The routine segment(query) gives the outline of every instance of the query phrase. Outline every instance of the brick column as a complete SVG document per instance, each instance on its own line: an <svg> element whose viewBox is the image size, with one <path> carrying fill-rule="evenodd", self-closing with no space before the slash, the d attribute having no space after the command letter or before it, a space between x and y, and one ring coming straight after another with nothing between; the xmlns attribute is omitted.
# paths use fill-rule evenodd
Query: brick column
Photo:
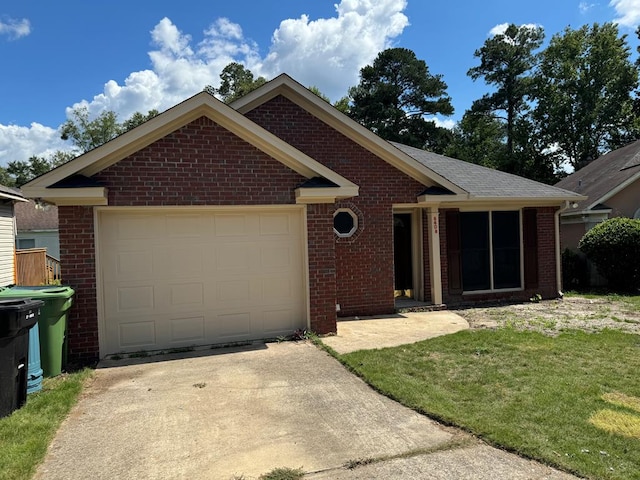
<svg viewBox="0 0 640 480"><path fill-rule="evenodd" d="M315 204L307 207L308 252L309 272L309 284L310 294L309 298L310 324L311 330L319 334L336 333L336 266L335 243L333 228L333 204Z"/></svg>

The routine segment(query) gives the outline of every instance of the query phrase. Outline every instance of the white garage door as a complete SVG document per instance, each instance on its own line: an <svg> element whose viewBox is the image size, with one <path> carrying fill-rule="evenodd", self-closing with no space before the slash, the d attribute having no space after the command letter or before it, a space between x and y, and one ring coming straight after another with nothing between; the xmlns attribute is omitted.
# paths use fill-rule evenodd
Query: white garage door
<svg viewBox="0 0 640 480"><path fill-rule="evenodd" d="M245 210L149 209L132 211L116 211L102 210L99 214L99 266L101 282L101 355L142 350L166 349L276 337L292 333L296 328L306 328L306 277L304 273L304 243L302 210Z"/></svg>

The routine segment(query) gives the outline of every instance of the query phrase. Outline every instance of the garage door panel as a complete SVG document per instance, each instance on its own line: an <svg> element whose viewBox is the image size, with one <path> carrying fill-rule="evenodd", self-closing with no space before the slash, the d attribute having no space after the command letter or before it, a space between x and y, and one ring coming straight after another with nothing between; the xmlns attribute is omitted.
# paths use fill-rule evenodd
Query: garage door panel
<svg viewBox="0 0 640 480"><path fill-rule="evenodd" d="M115 288L117 301L117 312L123 314L152 314L155 307L154 285L140 285L138 286L119 286Z"/></svg>
<svg viewBox="0 0 640 480"><path fill-rule="evenodd" d="M189 239L201 239L203 235L209 235L213 230L213 220L204 214L190 214L172 215L170 214L166 216L166 227L167 237L179 239L185 242L189 242Z"/></svg>
<svg viewBox="0 0 640 480"><path fill-rule="evenodd" d="M247 311L242 311L240 312L220 314L215 317L214 325L215 335L221 339L228 339L233 338L242 339L250 336L251 332L251 312Z"/></svg>
<svg viewBox="0 0 640 480"><path fill-rule="evenodd" d="M214 227L215 235L221 237L227 237L231 236L244 237L249 233L249 228L247 222L247 215L243 214L220 214L215 216L214 223Z"/></svg>
<svg viewBox="0 0 640 480"><path fill-rule="evenodd" d="M195 316L180 318L170 318L170 336L169 341L174 344L183 342L198 343L202 343L206 341L205 328L205 318L203 314L199 316Z"/></svg>
<svg viewBox="0 0 640 480"><path fill-rule="evenodd" d="M128 349L139 349L147 347L152 347L157 344L156 331L156 322L152 319L121 323L118 327L118 340L121 348Z"/></svg>
<svg viewBox="0 0 640 480"><path fill-rule="evenodd" d="M263 214L259 216L259 234L265 236L282 235L287 236L292 233L292 226L290 220L290 216L285 214Z"/></svg>
<svg viewBox="0 0 640 480"><path fill-rule="evenodd" d="M301 210L271 213L262 211L223 212L219 211L202 211L195 213L169 213L156 210L148 215L128 212L105 212L100 213L100 264L103 307L102 331L105 335L102 354L208 344L264 338L287 334L306 325L303 225Z"/></svg>
<svg viewBox="0 0 640 480"><path fill-rule="evenodd" d="M215 252L216 259L214 268L222 274L240 273L246 275L248 271L252 269L256 262L256 244L248 242L238 243L220 244L216 245Z"/></svg>
<svg viewBox="0 0 640 480"><path fill-rule="evenodd" d="M202 277L208 264L205 246L200 244L185 246L181 245L177 248L165 247L154 252L154 271L158 272L165 276L198 278Z"/></svg>
<svg viewBox="0 0 640 480"><path fill-rule="evenodd" d="M211 307L226 308L245 305L251 303L251 298L255 296L252 292L252 283L250 279L229 279L229 280L216 281L216 291L215 304Z"/></svg>
<svg viewBox="0 0 640 480"><path fill-rule="evenodd" d="M172 307L185 308L198 308L202 309L204 306L204 284L202 283L190 282L192 283L171 284L168 286L169 294L169 302Z"/></svg>
<svg viewBox="0 0 640 480"><path fill-rule="evenodd" d="M296 317L296 312L291 309L276 309L272 310L265 310L262 314L262 329L270 335L277 335L289 333L299 327L299 318Z"/></svg>

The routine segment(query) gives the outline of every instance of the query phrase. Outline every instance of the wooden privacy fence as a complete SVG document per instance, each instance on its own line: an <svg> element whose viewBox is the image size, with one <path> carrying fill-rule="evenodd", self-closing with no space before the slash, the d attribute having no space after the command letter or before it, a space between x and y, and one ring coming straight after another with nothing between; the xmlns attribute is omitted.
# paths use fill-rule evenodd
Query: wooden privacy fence
<svg viewBox="0 0 640 480"><path fill-rule="evenodd" d="M61 282L60 261L47 254L46 248L36 248L32 249L16 250L16 285L26 285L35 286L42 285L57 284Z"/></svg>

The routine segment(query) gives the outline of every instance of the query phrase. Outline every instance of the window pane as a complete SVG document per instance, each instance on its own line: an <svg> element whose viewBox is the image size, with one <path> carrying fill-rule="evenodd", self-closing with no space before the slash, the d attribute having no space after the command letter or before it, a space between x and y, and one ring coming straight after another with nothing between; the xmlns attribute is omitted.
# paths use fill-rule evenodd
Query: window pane
<svg viewBox="0 0 640 480"><path fill-rule="evenodd" d="M521 287L520 263L520 238L519 215L519 211L497 211L492 213L493 258L494 276L494 289L517 288Z"/></svg>
<svg viewBox="0 0 640 480"><path fill-rule="evenodd" d="M465 212L460 214L461 241L462 259L462 282L464 291L488 290L491 288L490 281L489 231L489 218L487 212Z"/></svg>
<svg viewBox="0 0 640 480"><path fill-rule="evenodd" d="M353 216L349 212L345 211L342 211L335 214L334 219L334 229L340 234L349 234L354 229L355 223Z"/></svg>
<svg viewBox="0 0 640 480"><path fill-rule="evenodd" d="M28 249L35 248L35 239L18 239L18 249Z"/></svg>

